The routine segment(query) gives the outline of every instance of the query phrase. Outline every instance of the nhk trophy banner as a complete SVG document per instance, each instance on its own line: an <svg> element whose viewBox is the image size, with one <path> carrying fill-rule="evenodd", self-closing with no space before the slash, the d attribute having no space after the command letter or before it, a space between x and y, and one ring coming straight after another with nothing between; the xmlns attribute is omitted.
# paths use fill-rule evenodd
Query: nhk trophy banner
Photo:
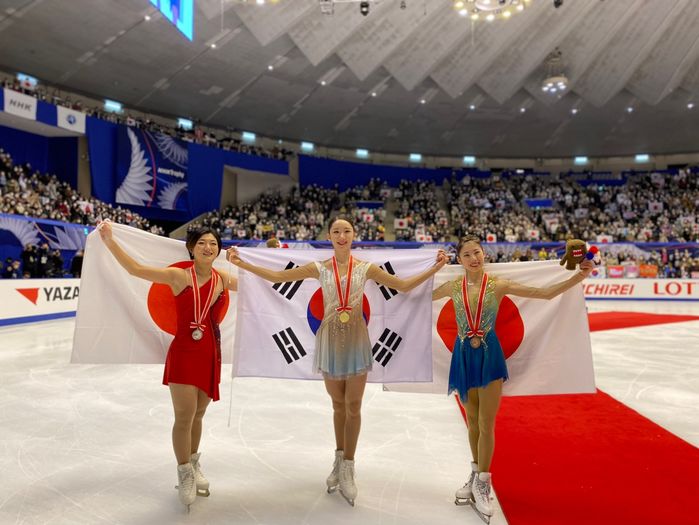
<svg viewBox="0 0 699 525"><path fill-rule="evenodd" d="M594 393L595 388L589 329L582 284L551 300L533 299L506 296L502 301L496 323L496 332L505 354L509 377L504 386L504 395L522 395L584 393ZM447 394L451 353L457 334L454 310L451 298L434 302L432 336L434 381L428 384L388 385L388 390ZM559 265L558 260L487 264L485 270L489 275L511 280L526 285L540 287L558 283L571 277L572 273ZM453 265L444 267L435 277L435 288L446 281L461 278L464 272L462 267Z"/></svg>
<svg viewBox="0 0 699 525"><path fill-rule="evenodd" d="M71 363L163 363L176 329L176 315L174 298L170 286L152 283L130 275L119 264L106 247L95 230L87 237L77 312L73 350ZM157 267L177 266L185 268L192 265L184 242L155 235L127 226L112 223L113 237L128 254L145 265ZM235 293L230 293L231 302L220 325L221 332L222 360L230 363L233 343ZM213 267L237 275L236 268L225 261L225 252L221 252ZM223 300L228 301L229 293L225 290Z"/></svg>
<svg viewBox="0 0 699 525"><path fill-rule="evenodd" d="M323 300L320 282L316 279L274 284L241 269L239 282L238 315L234 352L233 375L302 379L322 379L321 375L313 371L315 334L323 318ZM364 290L363 313L372 346L373 367L368 380L376 383L432 381L432 306L431 302L432 278L428 280L408 293L401 293L368 280ZM435 264L437 250L377 250L354 251L353 256L357 259L374 263L389 273L405 278L423 272ZM239 249L241 258L247 262L277 270L288 269L315 261L322 262L332 257L331 250L309 250Z"/></svg>

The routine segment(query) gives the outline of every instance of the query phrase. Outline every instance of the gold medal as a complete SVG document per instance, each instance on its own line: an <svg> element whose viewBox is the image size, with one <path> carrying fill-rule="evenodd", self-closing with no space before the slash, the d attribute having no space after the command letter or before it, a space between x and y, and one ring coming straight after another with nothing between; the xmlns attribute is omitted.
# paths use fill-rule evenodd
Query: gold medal
<svg viewBox="0 0 699 525"><path fill-rule="evenodd" d="M341 284L338 265L335 257L333 256L332 261L334 278L337 292L339 306L335 309L339 313L338 317L340 322L344 324L350 321L350 312L353 307L348 306L352 279L353 262L353 258L349 256L348 267L346 277L346 283L344 293Z"/></svg>
<svg viewBox="0 0 699 525"><path fill-rule="evenodd" d="M476 349L480 347L481 343L481 339L478 337L472 337L470 340L470 344L472 348Z"/></svg>

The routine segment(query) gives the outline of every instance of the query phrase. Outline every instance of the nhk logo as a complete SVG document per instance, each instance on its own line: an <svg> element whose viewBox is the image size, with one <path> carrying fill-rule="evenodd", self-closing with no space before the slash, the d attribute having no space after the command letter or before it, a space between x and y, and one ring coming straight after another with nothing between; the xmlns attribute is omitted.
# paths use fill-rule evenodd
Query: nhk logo
<svg viewBox="0 0 699 525"><path fill-rule="evenodd" d="M61 287L24 288L15 289L28 300L37 306L41 290L42 296L46 302L67 301L73 300L79 298L79 286L65 286Z"/></svg>

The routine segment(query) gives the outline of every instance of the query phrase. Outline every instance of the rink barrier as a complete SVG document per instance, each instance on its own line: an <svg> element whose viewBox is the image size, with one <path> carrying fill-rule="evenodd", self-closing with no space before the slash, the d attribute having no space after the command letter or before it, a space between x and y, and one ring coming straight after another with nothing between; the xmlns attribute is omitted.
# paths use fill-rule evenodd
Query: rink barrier
<svg viewBox="0 0 699 525"><path fill-rule="evenodd" d="M80 289L80 279L68 278L70 279L14 279L0 280L0 326L57 319L74 316L76 314Z"/></svg>
<svg viewBox="0 0 699 525"><path fill-rule="evenodd" d="M76 313L80 288L80 279L35 279L13 280L0 280L0 326L10 325L73 317ZM586 280L582 285L586 300L623 300L660 301L699 301L699 279L616 279L612 278L604 279L599 278Z"/></svg>
<svg viewBox="0 0 699 525"><path fill-rule="evenodd" d="M610 278L604 279L599 278L586 280L582 284L586 300L633 300L678 301L699 301L699 279L653 279L637 278L633 279L617 278Z"/></svg>

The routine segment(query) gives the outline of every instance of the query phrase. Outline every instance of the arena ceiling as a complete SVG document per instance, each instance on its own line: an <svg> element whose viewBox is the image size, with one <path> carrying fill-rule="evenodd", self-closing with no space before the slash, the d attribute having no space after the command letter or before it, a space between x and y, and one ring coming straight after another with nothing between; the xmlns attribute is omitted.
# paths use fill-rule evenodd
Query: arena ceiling
<svg viewBox="0 0 699 525"><path fill-rule="evenodd" d="M190 43L145 0L0 0L0 67L30 74L51 83L158 113L200 119L206 124L324 145L389 152L504 157L604 156L699 151L699 0L567 0L556 10L551 0L532 0L530 8L506 21L473 23L455 13L451 0L405 0L405 10L399 0L373 2L368 17L361 16L357 3L336 4L334 16L322 15L317 0L281 0L275 5L260 6L234 0L196 0L195 40ZM542 92L546 57L556 48L561 51L563 67L572 87L559 98Z"/></svg>

